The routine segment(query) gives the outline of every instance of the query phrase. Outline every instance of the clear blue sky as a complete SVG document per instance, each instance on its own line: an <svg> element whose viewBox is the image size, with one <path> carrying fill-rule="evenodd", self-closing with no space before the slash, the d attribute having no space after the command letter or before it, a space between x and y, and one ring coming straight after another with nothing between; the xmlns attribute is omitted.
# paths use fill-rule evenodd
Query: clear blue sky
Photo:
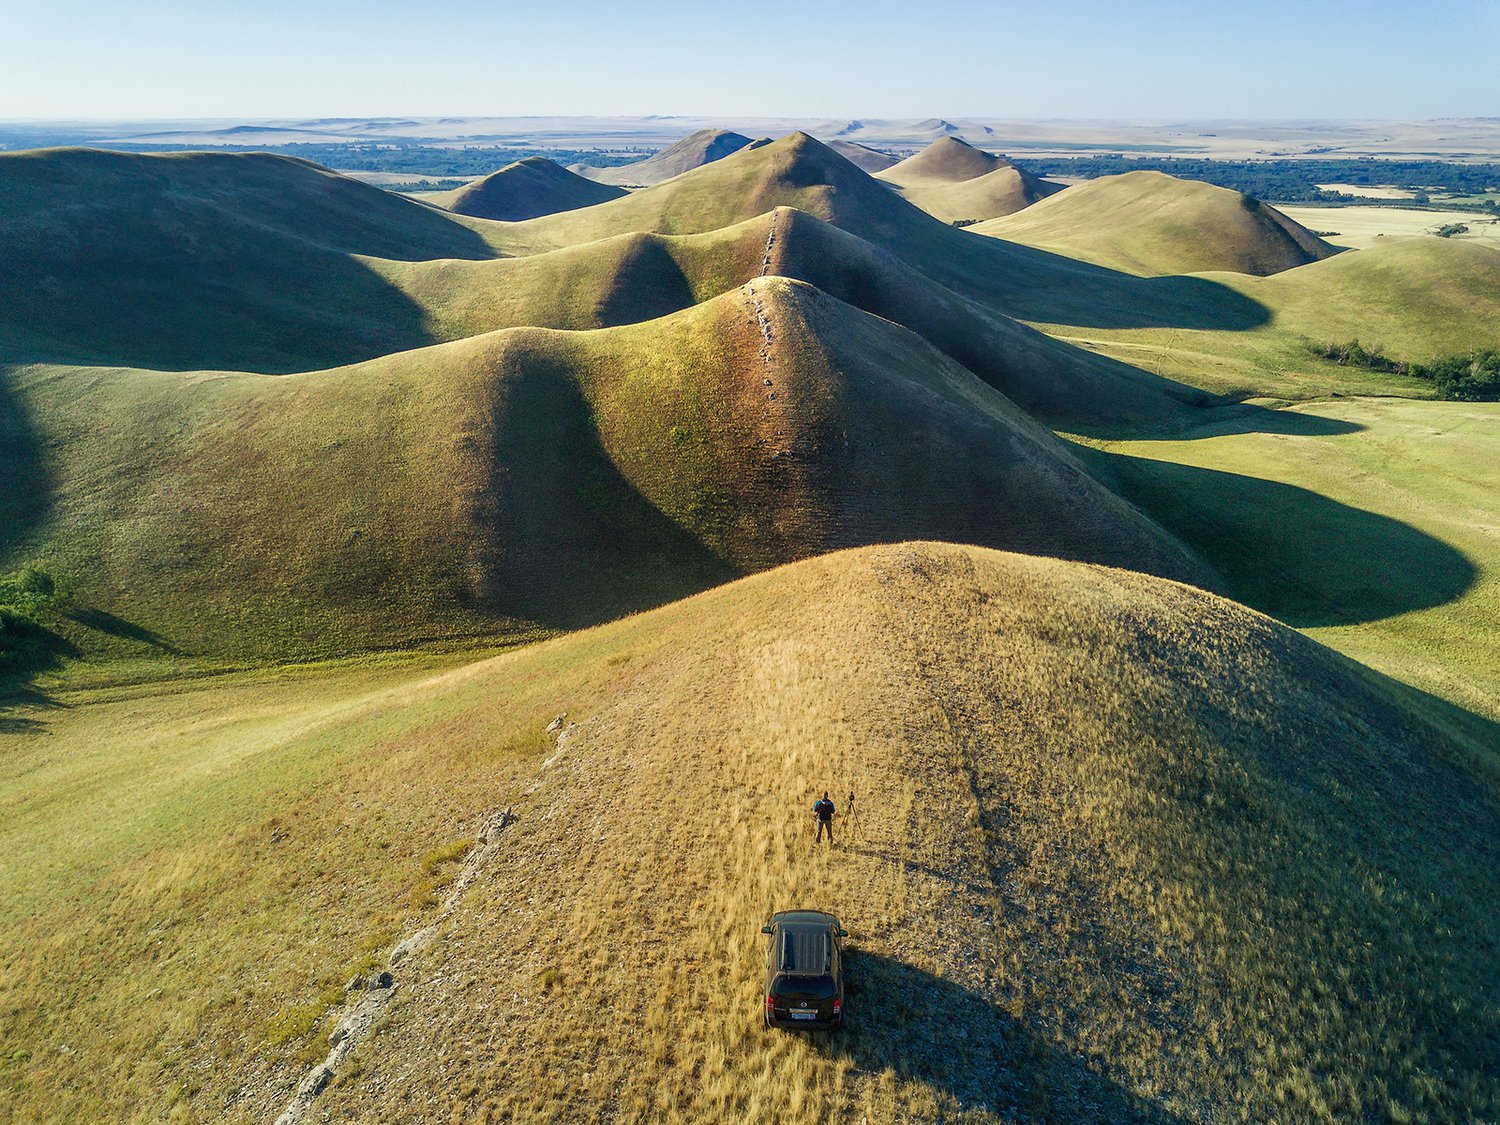
<svg viewBox="0 0 1500 1125"><path fill-rule="evenodd" d="M55 118L660 114L913 117L1266 118L1500 116L1500 0L1237 2L1029 0L1025 3L743 0L738 3L432 0L260 0L0 0L0 119Z"/></svg>

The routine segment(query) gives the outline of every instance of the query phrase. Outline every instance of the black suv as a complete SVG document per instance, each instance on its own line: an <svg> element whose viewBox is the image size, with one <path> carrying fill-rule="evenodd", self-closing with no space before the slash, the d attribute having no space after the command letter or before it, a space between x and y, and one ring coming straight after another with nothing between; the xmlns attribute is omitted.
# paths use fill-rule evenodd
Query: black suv
<svg viewBox="0 0 1500 1125"><path fill-rule="evenodd" d="M849 935L834 915L819 911L788 911L775 914L761 932L771 936L765 979L764 1016L765 1026L815 1030L836 1028L841 1023L844 995L841 939Z"/></svg>

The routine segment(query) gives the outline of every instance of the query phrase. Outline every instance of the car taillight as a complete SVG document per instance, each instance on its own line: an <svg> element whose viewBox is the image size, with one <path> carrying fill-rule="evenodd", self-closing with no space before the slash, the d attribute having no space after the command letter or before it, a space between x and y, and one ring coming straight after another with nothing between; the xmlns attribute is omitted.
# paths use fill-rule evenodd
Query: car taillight
<svg viewBox="0 0 1500 1125"><path fill-rule="evenodd" d="M841 1013L841 999L835 998L833 1001L833 1014L835 1017L839 1017Z"/></svg>
<svg viewBox="0 0 1500 1125"><path fill-rule="evenodd" d="M774 1000L772 994L767 994L765 1000L766 1014L769 1016L774 1016Z"/></svg>

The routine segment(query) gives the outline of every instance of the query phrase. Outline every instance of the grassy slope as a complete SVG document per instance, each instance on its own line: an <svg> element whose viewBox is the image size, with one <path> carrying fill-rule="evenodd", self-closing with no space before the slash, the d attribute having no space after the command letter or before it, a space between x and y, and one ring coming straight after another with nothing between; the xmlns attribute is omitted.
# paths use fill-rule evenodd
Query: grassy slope
<svg viewBox="0 0 1500 1125"><path fill-rule="evenodd" d="M879 150L858 143L835 139L827 142L828 147L868 173L873 174L890 167L899 162L897 158Z"/></svg>
<svg viewBox="0 0 1500 1125"><path fill-rule="evenodd" d="M572 170L599 183L632 187L650 186L725 157L753 143L750 138L728 130L702 129L686 137L647 159L619 167L597 168L579 165Z"/></svg>
<svg viewBox="0 0 1500 1125"><path fill-rule="evenodd" d="M1275 210L1228 189L1146 171L1099 178L1076 186L1040 206L978 226L979 232L1067 254L1108 267L1149 276L1218 270L1261 275L1271 274L1333 255L1333 248Z"/></svg>
<svg viewBox="0 0 1500 1125"><path fill-rule="evenodd" d="M395 259L492 257L493 252L478 234L430 208L297 160L277 156L199 153L147 157L83 149L0 154L0 341L0 360L48 358L59 361L125 363L174 369L217 365L282 372L346 362L429 342L422 312L377 276L358 255Z"/></svg>
<svg viewBox="0 0 1500 1125"><path fill-rule="evenodd" d="M1062 186L1041 179L1012 166L999 168L983 176L954 183L916 183L899 189L903 197L943 222L984 221L1014 214L1062 190Z"/></svg>
<svg viewBox="0 0 1500 1125"><path fill-rule="evenodd" d="M1055 341L930 280L871 243L802 212L782 206L771 213L699 235L626 234L546 253L488 261L372 262L372 267L427 313L430 331L446 340L522 324L577 329L636 322L680 310L766 274L803 280L850 304L909 327L1026 408L1052 419L1108 419L1120 424L1172 416L1185 390Z"/></svg>
<svg viewBox="0 0 1500 1125"><path fill-rule="evenodd" d="M1009 160L974 147L954 137L941 137L919 152L876 174L876 178L903 188L923 184L951 184L979 178L1000 169L1014 166Z"/></svg>
<svg viewBox="0 0 1500 1125"><path fill-rule="evenodd" d="M1061 190L1061 185L1049 183L1024 171L1008 160L974 148L955 138L944 137L898 164L874 173L875 177L893 185L901 196L944 222L984 220L1009 215Z"/></svg>
<svg viewBox="0 0 1500 1125"><path fill-rule="evenodd" d="M69 698L5 736L2 824L4 1085L15 1111L86 1119L268 1120L322 1051L344 979L413 927L488 812L509 805L519 819L433 946L398 968L397 1004L317 1107L365 1121L440 1117L705 1121L865 1116L870 1120L1447 1120L1500 1110L1490 1059L1498 1028L1492 953L1500 928L1488 882L1500 850L1496 777L1399 705L1379 679L1233 603L1135 574L929 544L829 556L728 586L655 612L437 676L378 667ZM855 934L849 1026L839 1036L806 1038L761 1030L757 1005L765 914L810 900L837 908ZM833 853L811 854L804 817L817 790L858 788L860 816ZM562 710L581 722L555 759L539 729Z"/></svg>
<svg viewBox="0 0 1500 1125"><path fill-rule="evenodd" d="M802 283L769 277L659 321L581 334L515 329L325 372L288 376L34 367L5 380L49 455L51 494L37 524L7 547L11 558L39 557L91 607L127 620L139 639L108 646L144 655L172 650L202 658L310 657L480 633L584 625L670 599L729 577L839 546L931 535L1201 577L1201 570L1169 539L1085 475L1051 434L914 334L845 305Z"/></svg>
<svg viewBox="0 0 1500 1125"><path fill-rule="evenodd" d="M1352 251L1265 279L1225 274L1205 276L1216 284L1233 289L1269 312L1267 322L1244 331L1050 326L1048 330L1173 380L1218 392L1310 398L1331 394L1395 394L1420 397L1431 395L1429 384L1402 376L1343 368L1309 355L1308 342L1346 342L1356 337L1396 358L1420 361L1500 344L1500 251L1479 243L1433 239L1398 241L1368 250Z"/></svg>
<svg viewBox="0 0 1500 1125"><path fill-rule="evenodd" d="M1111 464L1129 495L1218 566L1237 598L1307 629L1313 636L1374 668L1500 721L1500 405L1367 399L1304 405L1291 410L1281 433L1245 432L1232 422L1181 436L1177 441L1113 442Z"/></svg>
<svg viewBox="0 0 1500 1125"><path fill-rule="evenodd" d="M598 204L625 195L623 189L592 181L568 171L546 157L530 157L506 166L480 180L449 192L429 194L424 201L458 214L494 220L517 221Z"/></svg>

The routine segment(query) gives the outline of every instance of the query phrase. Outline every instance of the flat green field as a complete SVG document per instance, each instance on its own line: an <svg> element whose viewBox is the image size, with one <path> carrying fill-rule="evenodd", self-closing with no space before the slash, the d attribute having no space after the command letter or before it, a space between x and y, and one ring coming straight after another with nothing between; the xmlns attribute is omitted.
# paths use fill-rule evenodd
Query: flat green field
<svg viewBox="0 0 1500 1125"><path fill-rule="evenodd" d="M1500 405L1364 398L1300 404L1278 412L1277 424L1250 431L1234 418L1170 439L1100 443L1127 494L1202 553L1227 579L1235 597L1300 628L1321 641L1400 680L1492 718L1500 718Z"/></svg>

